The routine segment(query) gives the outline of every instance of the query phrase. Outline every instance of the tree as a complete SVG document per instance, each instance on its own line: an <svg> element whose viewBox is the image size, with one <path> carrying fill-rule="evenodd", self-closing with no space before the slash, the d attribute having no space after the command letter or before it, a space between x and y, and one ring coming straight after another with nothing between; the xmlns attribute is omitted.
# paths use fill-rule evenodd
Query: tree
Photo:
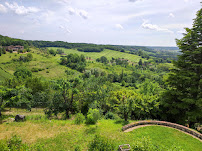
<svg viewBox="0 0 202 151"><path fill-rule="evenodd" d="M0 87L0 118L2 115L2 113L1 113L3 110L7 102L7 91L5 87L1 86Z"/></svg>
<svg viewBox="0 0 202 151"><path fill-rule="evenodd" d="M0 57L2 54L2 48L0 48Z"/></svg>
<svg viewBox="0 0 202 151"><path fill-rule="evenodd" d="M194 20L193 26L191 29L187 28L183 38L179 40L176 40L177 44L180 49L182 53L178 58L178 60L174 62L175 69L173 69L168 79L168 83L171 88L165 92L163 101L164 113L166 113L167 120L184 124L188 122L191 126L196 122L202 121L202 8L197 12L197 16Z"/></svg>
<svg viewBox="0 0 202 151"><path fill-rule="evenodd" d="M132 110L132 106L133 100L132 98L127 98L124 96L123 95L121 102L120 100L121 104L119 105L119 109L124 118L125 121L128 121L128 117Z"/></svg>
<svg viewBox="0 0 202 151"><path fill-rule="evenodd" d="M138 63L140 67L141 66L143 65L142 60L141 58Z"/></svg>
<svg viewBox="0 0 202 151"><path fill-rule="evenodd" d="M18 68L14 73L14 76L17 78L21 78L25 79L29 77L32 77L32 72L26 68L22 67Z"/></svg>
<svg viewBox="0 0 202 151"><path fill-rule="evenodd" d="M20 86L15 89L17 89L17 93L18 93L14 100L15 107L16 106L20 108L23 108L28 110L31 111L32 104L31 100L32 102L33 97L31 93L32 90L28 88L27 88L24 86Z"/></svg>
<svg viewBox="0 0 202 151"><path fill-rule="evenodd" d="M59 80L58 81L55 85L55 88L53 89L57 90L54 95L54 96L47 109L45 112L47 113L45 114L51 115L53 113L57 116L58 113L65 112L66 118L69 118L70 113L76 112L75 111L73 105L74 105L75 97L76 94L79 93L79 90L76 88L81 81L77 78L76 77L72 83L71 83L68 81L63 79Z"/></svg>

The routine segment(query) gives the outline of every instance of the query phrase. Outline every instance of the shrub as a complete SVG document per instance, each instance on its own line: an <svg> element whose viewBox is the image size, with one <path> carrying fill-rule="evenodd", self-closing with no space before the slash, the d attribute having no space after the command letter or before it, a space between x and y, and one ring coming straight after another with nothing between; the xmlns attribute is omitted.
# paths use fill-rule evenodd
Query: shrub
<svg viewBox="0 0 202 151"><path fill-rule="evenodd" d="M109 113L108 111L105 115L105 119L118 119L118 116L115 114L109 111Z"/></svg>
<svg viewBox="0 0 202 151"><path fill-rule="evenodd" d="M74 123L79 125L83 123L84 123L85 119L85 116L81 113L77 113L75 118Z"/></svg>
<svg viewBox="0 0 202 151"><path fill-rule="evenodd" d="M87 112L87 116L86 123L89 124L96 124L99 118L100 118L100 114L98 109L89 109L88 114Z"/></svg>
<svg viewBox="0 0 202 151"><path fill-rule="evenodd" d="M81 151L81 148L78 144L75 148L75 151Z"/></svg>
<svg viewBox="0 0 202 151"><path fill-rule="evenodd" d="M132 146L131 150L134 151L161 151L165 150L170 151L182 151L181 147L179 146L173 145L169 147L169 148L162 145L162 146L160 145L158 146L152 143L151 139L148 137L144 137L142 138L141 138L137 140L136 141Z"/></svg>
<svg viewBox="0 0 202 151"><path fill-rule="evenodd" d="M96 135L94 139L93 139L91 143L90 141L89 147L89 151L113 151L117 150L116 145L110 140L99 135Z"/></svg>
<svg viewBox="0 0 202 151"><path fill-rule="evenodd" d="M32 68L31 71L34 72L38 72L39 71L38 68Z"/></svg>
<svg viewBox="0 0 202 151"><path fill-rule="evenodd" d="M13 53L13 50L9 50L10 53Z"/></svg>
<svg viewBox="0 0 202 151"><path fill-rule="evenodd" d="M8 147L10 151L24 150L28 150L29 148L27 145L22 143L22 139L20 137L16 135L12 136L8 141Z"/></svg>
<svg viewBox="0 0 202 151"><path fill-rule="evenodd" d="M1 151L5 151L9 150L8 146L6 141L1 140L0 143L0 149Z"/></svg>

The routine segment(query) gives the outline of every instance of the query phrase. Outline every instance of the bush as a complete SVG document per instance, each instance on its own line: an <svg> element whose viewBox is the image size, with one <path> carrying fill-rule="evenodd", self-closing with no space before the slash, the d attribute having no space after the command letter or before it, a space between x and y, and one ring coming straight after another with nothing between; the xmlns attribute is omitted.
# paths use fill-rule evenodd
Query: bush
<svg viewBox="0 0 202 151"><path fill-rule="evenodd" d="M14 136L13 135L9 141L8 139L8 147L10 151L24 150L28 150L29 147L25 144L22 143L22 140L19 136L15 135Z"/></svg>
<svg viewBox="0 0 202 151"><path fill-rule="evenodd" d="M118 115L115 114L111 112L107 112L105 115L105 119L114 119L112 120L117 119L118 119Z"/></svg>
<svg viewBox="0 0 202 151"><path fill-rule="evenodd" d="M75 124L79 125L83 123L84 123L85 119L85 117L82 113L78 113L78 115L77 113L74 121Z"/></svg>
<svg viewBox="0 0 202 151"><path fill-rule="evenodd" d="M75 148L75 151L81 151L81 148L78 144Z"/></svg>
<svg viewBox="0 0 202 151"><path fill-rule="evenodd" d="M9 50L10 53L13 53L13 50Z"/></svg>
<svg viewBox="0 0 202 151"><path fill-rule="evenodd" d="M182 151L182 150L180 146L173 145L169 147L170 148L163 146L165 145L156 146L158 145L153 144L152 140L148 137L145 137L141 138L137 140L136 141L134 145L132 145L131 150L134 151L164 151L162 150L171 151Z"/></svg>
<svg viewBox="0 0 202 151"><path fill-rule="evenodd" d="M34 72L38 72L39 71L38 68L32 68L31 71Z"/></svg>
<svg viewBox="0 0 202 151"><path fill-rule="evenodd" d="M99 118L100 118L100 114L98 109L89 109L88 114L87 112L87 116L86 123L89 124L96 124Z"/></svg>
<svg viewBox="0 0 202 151"><path fill-rule="evenodd" d="M90 141L89 147L89 151L113 151L117 150L116 145L110 140L99 135L96 135L94 139L93 139L91 143Z"/></svg>
<svg viewBox="0 0 202 151"><path fill-rule="evenodd" d="M8 146L6 141L1 140L0 143L0 149L1 151L5 151L9 150Z"/></svg>

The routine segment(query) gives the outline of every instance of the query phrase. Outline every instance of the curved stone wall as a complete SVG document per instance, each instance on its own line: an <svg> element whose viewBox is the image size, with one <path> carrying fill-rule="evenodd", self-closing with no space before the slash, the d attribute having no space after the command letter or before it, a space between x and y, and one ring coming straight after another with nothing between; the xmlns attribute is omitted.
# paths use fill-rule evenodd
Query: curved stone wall
<svg viewBox="0 0 202 151"><path fill-rule="evenodd" d="M124 131L130 128L132 128L136 126L143 125L149 125L147 124L152 125L150 124L155 125L159 125L166 126L180 130L190 134L202 140L202 134L187 127L177 124L169 122L163 121L156 121L150 120L147 120L143 121L139 121L123 126L122 129Z"/></svg>

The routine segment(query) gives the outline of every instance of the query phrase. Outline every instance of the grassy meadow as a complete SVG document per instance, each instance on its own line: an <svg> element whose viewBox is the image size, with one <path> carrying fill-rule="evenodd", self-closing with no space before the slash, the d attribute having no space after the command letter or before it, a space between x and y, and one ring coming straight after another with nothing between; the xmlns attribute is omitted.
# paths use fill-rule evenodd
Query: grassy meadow
<svg viewBox="0 0 202 151"><path fill-rule="evenodd" d="M17 114L22 114L26 115L26 122L6 122L0 125L0 140L4 140L9 139L13 135L17 135L21 137L24 143L37 146L38 145L43 146L43 150L60 151L67 150L74 150L75 147L79 145L82 150L87 150L89 142L92 141L95 135L98 134L112 140L117 146L121 144L128 144L132 145L146 140L151 143L158 146L170 148L172 150L196 151L200 151L202 147L202 143L198 140L192 137L177 130L170 128L158 126L154 126L144 127L139 128L127 133L123 132L121 129L124 124L123 120L108 120L102 119L95 125L85 125L87 124L75 125L73 116L70 120L62 120L54 119L50 120L46 118L43 112L43 109L34 109L30 112L20 109L8 109L4 113L4 120L9 117L13 117ZM174 149L177 145L178 149Z"/></svg>
<svg viewBox="0 0 202 151"><path fill-rule="evenodd" d="M110 50L106 49L100 52L82 52L75 49L72 49L58 48L64 50L65 55L66 54L75 53L80 55L82 54L87 57L91 57L91 59L95 61L98 58L102 56L108 57L106 58L109 60L111 60L112 57L117 58L122 58L130 60L131 62L138 63L138 62L141 58L144 62L146 60L144 59L143 59L139 56L131 54L118 51ZM54 47L53 47L49 47L55 50L59 49Z"/></svg>
<svg viewBox="0 0 202 151"><path fill-rule="evenodd" d="M70 68L63 66L59 64L61 56L58 53L56 56L48 55L45 54L36 49L32 48L30 49L33 51L29 52L33 55L33 57L32 61L24 63L17 62L13 62L12 59L16 59L20 57L21 56L25 56L28 54L26 53L22 54L12 53L7 53L6 55L2 55L0 61L0 80L4 80L6 76L7 77L11 77L15 71L17 67L24 66L29 69L36 68L42 70L38 72L33 72L33 75L44 78L53 79L58 79L66 77L65 69L66 70L72 70ZM105 56L109 59L113 58L111 57L118 58L122 58L127 59L136 64L141 58L140 56L130 54L111 50L105 50L101 52L95 53L97 52L82 52L72 49L70 49L60 48L63 49L65 54L75 53L80 55L81 54L82 54L87 57L91 57L91 59L87 61L87 64L86 69L89 70L93 68L98 68L107 73L114 73L112 72L118 73L118 74L122 72L122 70L127 73L131 73L131 69L129 68L124 68L120 66L105 65L101 63L96 62L95 60L101 56ZM74 76L77 76L81 74L78 71L74 70ZM53 48L55 50L59 48Z"/></svg>

